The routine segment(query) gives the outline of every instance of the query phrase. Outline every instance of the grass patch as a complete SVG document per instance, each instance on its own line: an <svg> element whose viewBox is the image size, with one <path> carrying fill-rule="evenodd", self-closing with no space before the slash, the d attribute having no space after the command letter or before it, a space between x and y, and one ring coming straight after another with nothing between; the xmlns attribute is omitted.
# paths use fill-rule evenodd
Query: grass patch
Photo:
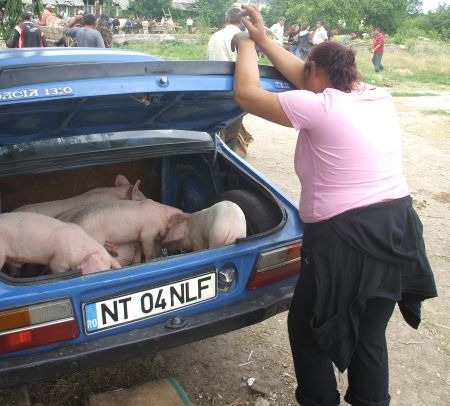
<svg viewBox="0 0 450 406"><path fill-rule="evenodd" d="M413 97L432 96L436 96L436 94L435 93L421 92L413 92L403 91L405 92L399 91L392 91L391 94L394 97Z"/></svg>
<svg viewBox="0 0 450 406"><path fill-rule="evenodd" d="M450 47L438 45L433 46L428 43L425 48L416 47L412 50L387 47L382 61L385 68L382 73L375 73L371 60L372 56L368 44L355 48L358 68L365 82L374 84L383 87L422 87L441 89L446 89L450 87ZM207 44L187 44L174 41L157 44L134 45L130 44L120 48L125 49L132 49L155 55L167 60L205 60ZM432 94L411 92L410 94L399 95L404 97L411 96L427 96ZM270 61L266 58L262 58L258 63L270 66Z"/></svg>
<svg viewBox="0 0 450 406"><path fill-rule="evenodd" d="M393 87L399 85L419 85L423 86L450 87L450 55L448 51L435 54L429 54L415 53L405 50L386 50L382 62L385 68L381 73L375 73L371 62L372 54L368 49L358 49L356 58L358 68L366 82L385 87Z"/></svg>
<svg viewBox="0 0 450 406"><path fill-rule="evenodd" d="M425 110L421 111L422 114L429 115L443 115L450 116L450 112L446 110L436 109L434 110Z"/></svg>
<svg viewBox="0 0 450 406"><path fill-rule="evenodd" d="M206 52L207 44L187 44L173 41L175 42L163 42L159 44L132 44L121 46L120 49L129 49L139 51L160 57L167 60L205 60L206 56Z"/></svg>

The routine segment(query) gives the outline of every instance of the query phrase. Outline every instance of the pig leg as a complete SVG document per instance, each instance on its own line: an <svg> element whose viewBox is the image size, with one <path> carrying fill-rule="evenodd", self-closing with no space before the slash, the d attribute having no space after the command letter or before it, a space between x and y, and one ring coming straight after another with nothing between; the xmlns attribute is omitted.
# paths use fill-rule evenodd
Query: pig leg
<svg viewBox="0 0 450 406"><path fill-rule="evenodd" d="M155 246L155 242L157 237L159 233L149 227L144 227L141 233L140 237L140 241L142 245L144 256L147 261L157 257L159 254L157 250L161 246Z"/></svg>
<svg viewBox="0 0 450 406"><path fill-rule="evenodd" d="M135 264L143 262L142 261L142 248L140 243L138 242L137 242L134 244L135 248L135 252L131 262L131 264Z"/></svg>

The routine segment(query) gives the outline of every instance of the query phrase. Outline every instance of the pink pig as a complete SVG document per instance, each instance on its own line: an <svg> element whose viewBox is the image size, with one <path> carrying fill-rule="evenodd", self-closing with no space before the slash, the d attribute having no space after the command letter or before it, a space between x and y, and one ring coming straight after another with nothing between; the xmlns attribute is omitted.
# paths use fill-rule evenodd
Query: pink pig
<svg viewBox="0 0 450 406"><path fill-rule="evenodd" d="M117 175L115 181L115 187L109 187L96 188L79 195L66 199L27 205L15 209L14 212L32 212L46 215L51 217L55 217L67 211L71 210L80 206L93 204L106 201L131 199L136 200L147 199L139 189L140 181L138 180L133 186L124 175Z"/></svg>
<svg viewBox="0 0 450 406"><path fill-rule="evenodd" d="M182 213L173 216L169 224L169 230L161 245L174 250L199 250L234 243L237 239L246 237L246 223L245 216L241 208L235 203L228 201L222 201L210 207L191 214Z"/></svg>
<svg viewBox="0 0 450 406"><path fill-rule="evenodd" d="M102 245L106 246L112 253L119 245L139 242L142 246L142 249L146 260L160 256L160 242L166 235L168 225L172 216L176 214L184 214L181 210L147 199L138 201L126 200L101 203L95 205L89 206L82 210L73 218L73 222L80 225L86 232Z"/></svg>
<svg viewBox="0 0 450 406"><path fill-rule="evenodd" d="M105 248L92 238L78 225L65 223L50 217L35 213L18 212L0 214L0 270L6 262L18 266L28 263L48 265L52 273L58 273L70 270L81 269L83 274L87 274L100 271L108 270L112 268L120 268L120 264L109 255Z"/></svg>

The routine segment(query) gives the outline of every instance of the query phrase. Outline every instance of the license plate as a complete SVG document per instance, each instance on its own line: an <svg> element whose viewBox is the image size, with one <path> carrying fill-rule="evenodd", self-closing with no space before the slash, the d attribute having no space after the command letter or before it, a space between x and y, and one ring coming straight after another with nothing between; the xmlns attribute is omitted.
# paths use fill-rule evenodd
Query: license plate
<svg viewBox="0 0 450 406"><path fill-rule="evenodd" d="M161 286L91 303L84 305L84 310L85 328L87 334L148 318L215 298L217 294L216 283L216 272L209 273Z"/></svg>

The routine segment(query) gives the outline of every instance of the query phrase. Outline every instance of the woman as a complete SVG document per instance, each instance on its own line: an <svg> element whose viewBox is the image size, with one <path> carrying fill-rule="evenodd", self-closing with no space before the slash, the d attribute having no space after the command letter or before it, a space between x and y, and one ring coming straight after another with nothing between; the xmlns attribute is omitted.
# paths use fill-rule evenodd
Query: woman
<svg viewBox="0 0 450 406"><path fill-rule="evenodd" d="M297 381L296 398L301 405L338 405L340 400L332 363L342 371L348 369L349 386L344 398L348 403L359 406L388 405L390 400L388 388L388 365L385 330L397 301L406 321L415 328L420 324L420 301L436 296L434 278L426 256L422 235L422 226L411 204L411 199L401 168L400 133L395 109L388 93L360 82L353 51L333 42L326 42L314 47L305 63L265 37L261 16L257 9L249 5L242 5L242 15L252 18L244 21L249 35L237 34L232 43L239 48L235 71L234 96L237 103L245 111L282 125L299 129L295 158L295 167L301 183L300 216L304 223L301 271L288 316L288 329ZM265 91L259 87L259 75L255 54L255 42L280 72L298 89L278 94Z"/></svg>

